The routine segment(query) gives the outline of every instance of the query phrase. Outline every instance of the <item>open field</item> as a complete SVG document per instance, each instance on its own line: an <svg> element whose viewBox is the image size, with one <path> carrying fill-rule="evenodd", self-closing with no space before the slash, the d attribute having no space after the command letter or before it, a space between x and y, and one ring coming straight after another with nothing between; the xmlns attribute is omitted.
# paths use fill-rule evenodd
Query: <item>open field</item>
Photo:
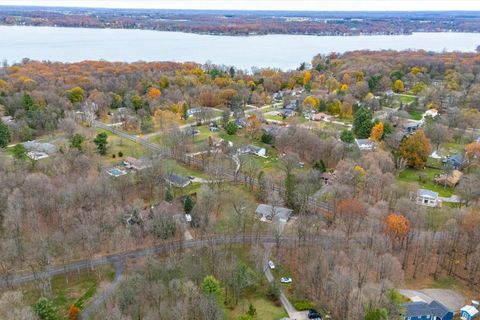
<svg viewBox="0 0 480 320"><path fill-rule="evenodd" d="M410 168L407 168L400 173L399 177L399 181L407 183L414 186L418 188L422 188L434 191L439 193L443 197L450 197L454 192L454 188L445 187L441 185L436 184L433 180L436 175L442 173L443 170L428 168L422 170L418 170ZM422 177L422 181L420 180L420 176Z"/></svg>

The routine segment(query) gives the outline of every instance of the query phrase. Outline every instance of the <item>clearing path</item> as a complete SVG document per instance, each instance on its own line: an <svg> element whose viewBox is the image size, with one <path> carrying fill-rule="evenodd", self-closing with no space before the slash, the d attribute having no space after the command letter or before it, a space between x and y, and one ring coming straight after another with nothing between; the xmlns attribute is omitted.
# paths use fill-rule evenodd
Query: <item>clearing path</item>
<svg viewBox="0 0 480 320"><path fill-rule="evenodd" d="M460 294L452 290L446 289L434 289L412 290L406 290L400 289L399 293L410 299L417 297L423 300L428 303L434 300L436 300L455 312L457 312L460 308L464 306L466 299Z"/></svg>

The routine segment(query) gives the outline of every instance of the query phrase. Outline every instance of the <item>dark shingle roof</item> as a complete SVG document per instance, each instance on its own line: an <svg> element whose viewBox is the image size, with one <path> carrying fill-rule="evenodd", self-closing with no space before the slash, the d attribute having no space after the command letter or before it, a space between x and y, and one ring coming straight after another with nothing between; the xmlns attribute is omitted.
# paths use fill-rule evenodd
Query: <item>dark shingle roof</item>
<svg viewBox="0 0 480 320"><path fill-rule="evenodd" d="M443 318L447 313L452 312L442 304L435 300L434 300L429 304L422 302L413 302L404 304L406 311L406 317L418 317L428 315L433 315L437 317Z"/></svg>

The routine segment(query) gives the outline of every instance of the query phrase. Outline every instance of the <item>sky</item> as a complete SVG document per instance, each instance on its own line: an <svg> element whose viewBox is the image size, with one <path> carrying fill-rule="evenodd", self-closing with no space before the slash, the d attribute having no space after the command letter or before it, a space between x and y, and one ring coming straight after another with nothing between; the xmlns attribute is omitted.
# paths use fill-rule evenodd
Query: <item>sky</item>
<svg viewBox="0 0 480 320"><path fill-rule="evenodd" d="M69 0L0 0L0 5L56 6L77 7L127 8L183 9L252 10L275 10L298 11L452 11L456 10L465 11L480 11L480 0L364 0L247 0Z"/></svg>

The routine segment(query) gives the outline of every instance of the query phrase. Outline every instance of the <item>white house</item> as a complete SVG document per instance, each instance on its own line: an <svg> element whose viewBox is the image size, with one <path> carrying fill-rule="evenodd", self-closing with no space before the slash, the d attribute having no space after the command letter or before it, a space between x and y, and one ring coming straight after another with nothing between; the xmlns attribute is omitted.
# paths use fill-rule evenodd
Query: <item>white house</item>
<svg viewBox="0 0 480 320"><path fill-rule="evenodd" d="M440 207L441 205L441 200L438 193L430 190L424 189L418 189L416 193L415 200L416 204L431 207Z"/></svg>
<svg viewBox="0 0 480 320"><path fill-rule="evenodd" d="M371 151L375 149L375 143L369 139L355 139L355 141L358 147L361 151Z"/></svg>
<svg viewBox="0 0 480 320"><path fill-rule="evenodd" d="M259 204L255 212L257 217L262 220L265 221L267 220L272 221L274 220L280 222L287 223L290 218L293 212L293 210L287 208L281 207L277 207L265 204Z"/></svg>
<svg viewBox="0 0 480 320"><path fill-rule="evenodd" d="M259 147L252 145L248 145L239 149L239 153L244 154L252 154L261 157L266 157L266 149L261 147Z"/></svg>
<svg viewBox="0 0 480 320"><path fill-rule="evenodd" d="M467 305L460 309L460 316L462 320L471 320L475 318L478 315L479 311L474 306L470 305Z"/></svg>

